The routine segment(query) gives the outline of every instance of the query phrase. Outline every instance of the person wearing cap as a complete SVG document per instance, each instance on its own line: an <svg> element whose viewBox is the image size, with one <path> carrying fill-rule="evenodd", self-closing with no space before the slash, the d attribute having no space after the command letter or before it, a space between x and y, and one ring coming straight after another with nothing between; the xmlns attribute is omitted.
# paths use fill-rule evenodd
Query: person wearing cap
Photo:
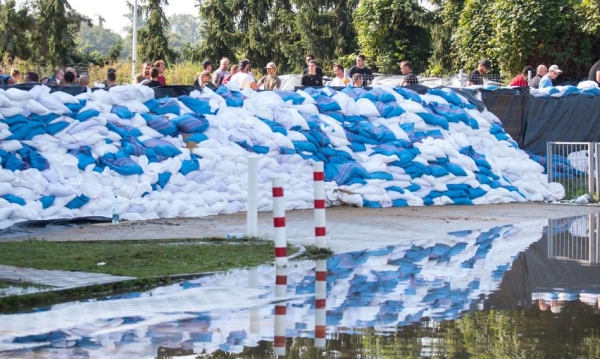
<svg viewBox="0 0 600 359"><path fill-rule="evenodd" d="M467 86L480 85L484 85L484 79L483 75L487 73L491 69L491 64L489 60L483 59L478 63L478 68L472 71L469 75Z"/></svg>
<svg viewBox="0 0 600 359"><path fill-rule="evenodd" d="M600 84L600 60L597 61L597 62L593 64L589 72L589 78L587 78L591 81L595 81L599 86Z"/></svg>
<svg viewBox="0 0 600 359"><path fill-rule="evenodd" d="M258 89L254 76L249 72L250 66L250 61L247 59L243 59L239 64L239 72L231 77L230 82L236 82L240 84L240 89L250 88L255 90Z"/></svg>
<svg viewBox="0 0 600 359"><path fill-rule="evenodd" d="M539 85L539 89L550 87L553 87L553 83L552 81L556 79L562 72L558 66L557 65L553 65L548 68L548 73L541 78Z"/></svg>
<svg viewBox="0 0 600 359"><path fill-rule="evenodd" d="M229 75L229 71L230 61L228 58L224 57L220 60L220 67L213 73L212 80L213 84L217 87L219 87L225 78Z"/></svg>
<svg viewBox="0 0 600 359"><path fill-rule="evenodd" d="M281 86L281 82L280 78L276 74L276 66L274 62L269 62L266 66L267 74L260 78L256 85L258 86L264 85L264 90L278 90Z"/></svg>
<svg viewBox="0 0 600 359"><path fill-rule="evenodd" d="M302 76L301 81L301 86L323 86L323 81L322 76L317 73L316 71L317 65L315 60L311 60L309 63L309 68L308 66L309 71L307 74Z"/></svg>
<svg viewBox="0 0 600 359"><path fill-rule="evenodd" d="M164 61L162 60L158 60L154 62L153 67L157 68L159 70L159 74L157 78L157 81L161 83L162 86L166 86L166 80L163 74L164 73L166 69L166 65Z"/></svg>
<svg viewBox="0 0 600 359"><path fill-rule="evenodd" d="M333 71L335 76L334 78L329 85L338 87L353 86L353 81L345 74L344 67L340 64L335 64L333 67Z"/></svg>
<svg viewBox="0 0 600 359"><path fill-rule="evenodd" d="M530 66L525 66L521 73L515 77L509 82L508 86L515 86L517 87L528 86L528 77L529 72L533 73L534 69Z"/></svg>
<svg viewBox="0 0 600 359"><path fill-rule="evenodd" d="M211 61L210 60L206 60L202 62L203 71L204 70L209 71L209 73L212 73L213 69L213 65Z"/></svg>
<svg viewBox="0 0 600 359"><path fill-rule="evenodd" d="M539 84L542 77L548 73L548 68L543 64L541 64L537 67L536 72L536 76L533 77L529 83L529 87L537 89L539 88Z"/></svg>
<svg viewBox="0 0 600 359"><path fill-rule="evenodd" d="M399 63L401 72L404 76L404 78L401 84L401 86L407 86L420 83L417 77L413 72L412 69L412 65L410 61L403 61Z"/></svg>

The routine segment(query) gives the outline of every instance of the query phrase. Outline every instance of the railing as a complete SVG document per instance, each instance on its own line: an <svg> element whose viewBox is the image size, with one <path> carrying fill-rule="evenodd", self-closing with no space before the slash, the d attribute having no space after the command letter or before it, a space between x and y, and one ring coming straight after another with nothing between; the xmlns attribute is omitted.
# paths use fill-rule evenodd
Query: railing
<svg viewBox="0 0 600 359"><path fill-rule="evenodd" d="M586 217L581 217L573 219L569 219L549 220L548 227L548 258L555 259L576 261L588 265L596 265L600 264L600 217L596 214L591 214Z"/></svg>
<svg viewBox="0 0 600 359"><path fill-rule="evenodd" d="M560 182L565 187L565 199L569 200L578 198L586 194L589 196L588 201L596 201L600 186L597 170L599 166L598 159L598 151L600 143L592 142L547 142L547 164L548 182Z"/></svg>

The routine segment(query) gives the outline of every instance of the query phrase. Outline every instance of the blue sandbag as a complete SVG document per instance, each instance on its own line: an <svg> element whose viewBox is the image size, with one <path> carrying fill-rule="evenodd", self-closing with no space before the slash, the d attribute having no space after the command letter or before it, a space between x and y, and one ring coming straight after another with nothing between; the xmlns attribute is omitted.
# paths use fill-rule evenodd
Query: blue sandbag
<svg viewBox="0 0 600 359"><path fill-rule="evenodd" d="M144 146L136 137L131 136L127 136L122 139L121 144L126 153L132 156L141 156L143 155L149 158L149 162L154 162L157 160L157 156L155 152L151 149Z"/></svg>
<svg viewBox="0 0 600 359"><path fill-rule="evenodd" d="M157 106L151 110L154 113L161 115L172 113L178 115L181 113L181 109L177 100L173 98L166 97L158 100L158 106Z"/></svg>
<svg viewBox="0 0 600 359"><path fill-rule="evenodd" d="M164 188L166 184L170 179L172 175L170 172L164 172L158 175L158 179L156 183L156 185L161 186L159 187Z"/></svg>
<svg viewBox="0 0 600 359"><path fill-rule="evenodd" d="M408 202L406 200L402 199L395 199L397 200L392 200L392 206L395 207L406 207L408 206Z"/></svg>
<svg viewBox="0 0 600 359"><path fill-rule="evenodd" d="M68 104L64 104L71 112L76 113L84 107L86 106L87 102L87 100L83 99L79 99L79 101L77 104L69 103Z"/></svg>
<svg viewBox="0 0 600 359"><path fill-rule="evenodd" d="M81 122L88 120L93 117L97 117L100 113L99 111L95 110L85 110L87 111L80 112L73 116L73 118Z"/></svg>
<svg viewBox="0 0 600 359"><path fill-rule="evenodd" d="M55 196L44 196L39 199L39 200L42 204L42 208L45 209L49 208L54 202L55 198Z"/></svg>
<svg viewBox="0 0 600 359"><path fill-rule="evenodd" d="M374 88L369 91L369 92L377 97L377 101L380 101L385 103L392 102L396 101L396 97L392 94L386 91L381 88Z"/></svg>
<svg viewBox="0 0 600 359"><path fill-rule="evenodd" d="M22 206L24 206L26 203L24 199L18 196L11 194L6 194L2 196L0 196L0 198L4 199L10 203L18 204Z"/></svg>
<svg viewBox="0 0 600 359"><path fill-rule="evenodd" d="M194 154L191 154L190 159L191 160L186 160L182 161L182 164L179 172L183 174L184 176L193 171L198 170L200 169L200 165L198 160L198 156Z"/></svg>
<svg viewBox="0 0 600 359"><path fill-rule="evenodd" d="M146 121L149 127L150 127L161 134L165 136L176 136L178 131L177 126L171 121L167 118L161 115L140 114Z"/></svg>
<svg viewBox="0 0 600 359"><path fill-rule="evenodd" d="M449 130L449 124L447 119L441 116L428 112L426 113L421 112L416 114L423 119L425 123L429 124L430 125L441 127L445 129L445 130Z"/></svg>
<svg viewBox="0 0 600 359"><path fill-rule="evenodd" d="M395 86L394 91L401 95L406 99L408 99L416 102L420 104L424 103L420 96L416 91L403 87L396 87Z"/></svg>
<svg viewBox="0 0 600 359"><path fill-rule="evenodd" d="M112 113L116 114L119 118L124 119L129 119L133 118L134 114L134 113L127 108L127 107L119 105L113 105L111 112Z"/></svg>
<svg viewBox="0 0 600 359"><path fill-rule="evenodd" d="M213 114L210 107L209 100L205 99L196 99L186 95L178 97L180 98L177 98L193 111L198 114Z"/></svg>
<svg viewBox="0 0 600 359"><path fill-rule="evenodd" d="M83 171L87 168L88 165L95 163L95 159L93 157L91 149L89 146L84 146L79 148L68 151L68 153L78 158L78 168Z"/></svg>
<svg viewBox="0 0 600 359"><path fill-rule="evenodd" d="M301 95L293 91L275 90L277 91L273 91L280 96L283 100L285 102L292 101L292 105L297 105L302 104L305 100L305 98Z"/></svg>
<svg viewBox="0 0 600 359"><path fill-rule="evenodd" d="M320 97L316 99L316 104L319 109L320 112L333 111L338 111L342 110L338 102L331 98L324 96Z"/></svg>
<svg viewBox="0 0 600 359"><path fill-rule="evenodd" d="M199 133L204 132L208 129L209 125L208 121L203 115L187 114L183 115L179 116L172 119L171 122L176 125L179 131L185 133Z"/></svg>
<svg viewBox="0 0 600 359"><path fill-rule="evenodd" d="M143 142L145 147L153 149L156 154L162 156L169 157L173 157L182 153L177 147L166 141L159 139L149 139Z"/></svg>
<svg viewBox="0 0 600 359"><path fill-rule="evenodd" d="M83 194L77 197L76 197L66 204L65 207L71 209L76 209L80 208L84 205L89 202L89 197L85 196Z"/></svg>
<svg viewBox="0 0 600 359"><path fill-rule="evenodd" d="M206 134L202 133L195 133L184 139L184 142L187 143L189 142L200 143L208 139L208 137Z"/></svg>
<svg viewBox="0 0 600 359"><path fill-rule="evenodd" d="M44 171L50 167L48 160L43 156L34 148L22 142L22 147L17 153L21 156L22 160L29 164L30 168L34 168L40 171Z"/></svg>
<svg viewBox="0 0 600 359"><path fill-rule="evenodd" d="M30 140L34 137L38 135L45 134L44 125L38 122L29 122L25 123L17 123L9 127L9 131L13 134L5 139L7 140Z"/></svg>
<svg viewBox="0 0 600 359"><path fill-rule="evenodd" d="M106 166L118 173L125 176L129 175L142 174L144 173L142 168L130 158L123 148L122 150L117 153L108 153L103 156L99 159L99 165Z"/></svg>

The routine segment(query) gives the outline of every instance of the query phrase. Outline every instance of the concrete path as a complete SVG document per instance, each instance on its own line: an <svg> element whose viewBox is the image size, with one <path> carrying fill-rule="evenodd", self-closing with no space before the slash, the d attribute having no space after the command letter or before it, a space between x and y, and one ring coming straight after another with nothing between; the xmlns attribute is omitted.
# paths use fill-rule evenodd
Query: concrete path
<svg viewBox="0 0 600 359"><path fill-rule="evenodd" d="M96 273L78 272L54 270L43 270L2 265L0 265L0 280L25 284L33 284L43 287L27 288L13 287L4 290L0 288L0 297L17 294L19 293L23 294L35 292L43 292L70 289L100 284L105 284L137 279L134 277L118 276Z"/></svg>

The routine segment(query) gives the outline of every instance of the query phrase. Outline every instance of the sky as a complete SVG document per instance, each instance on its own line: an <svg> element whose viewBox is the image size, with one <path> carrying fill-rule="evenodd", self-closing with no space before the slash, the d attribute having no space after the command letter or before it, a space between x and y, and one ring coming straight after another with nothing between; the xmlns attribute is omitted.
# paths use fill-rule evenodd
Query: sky
<svg viewBox="0 0 600 359"><path fill-rule="evenodd" d="M129 11L125 0L67 0L72 8L85 15L93 19L96 24L97 18L96 13L106 20L104 27L112 30L121 35L122 28L128 25L128 21L123 15ZM194 6L197 2L196 0L168 0L169 5L164 9L167 16L175 14L189 14L198 15L198 8ZM129 0L133 4L134 0ZM138 0L138 5L142 1Z"/></svg>

